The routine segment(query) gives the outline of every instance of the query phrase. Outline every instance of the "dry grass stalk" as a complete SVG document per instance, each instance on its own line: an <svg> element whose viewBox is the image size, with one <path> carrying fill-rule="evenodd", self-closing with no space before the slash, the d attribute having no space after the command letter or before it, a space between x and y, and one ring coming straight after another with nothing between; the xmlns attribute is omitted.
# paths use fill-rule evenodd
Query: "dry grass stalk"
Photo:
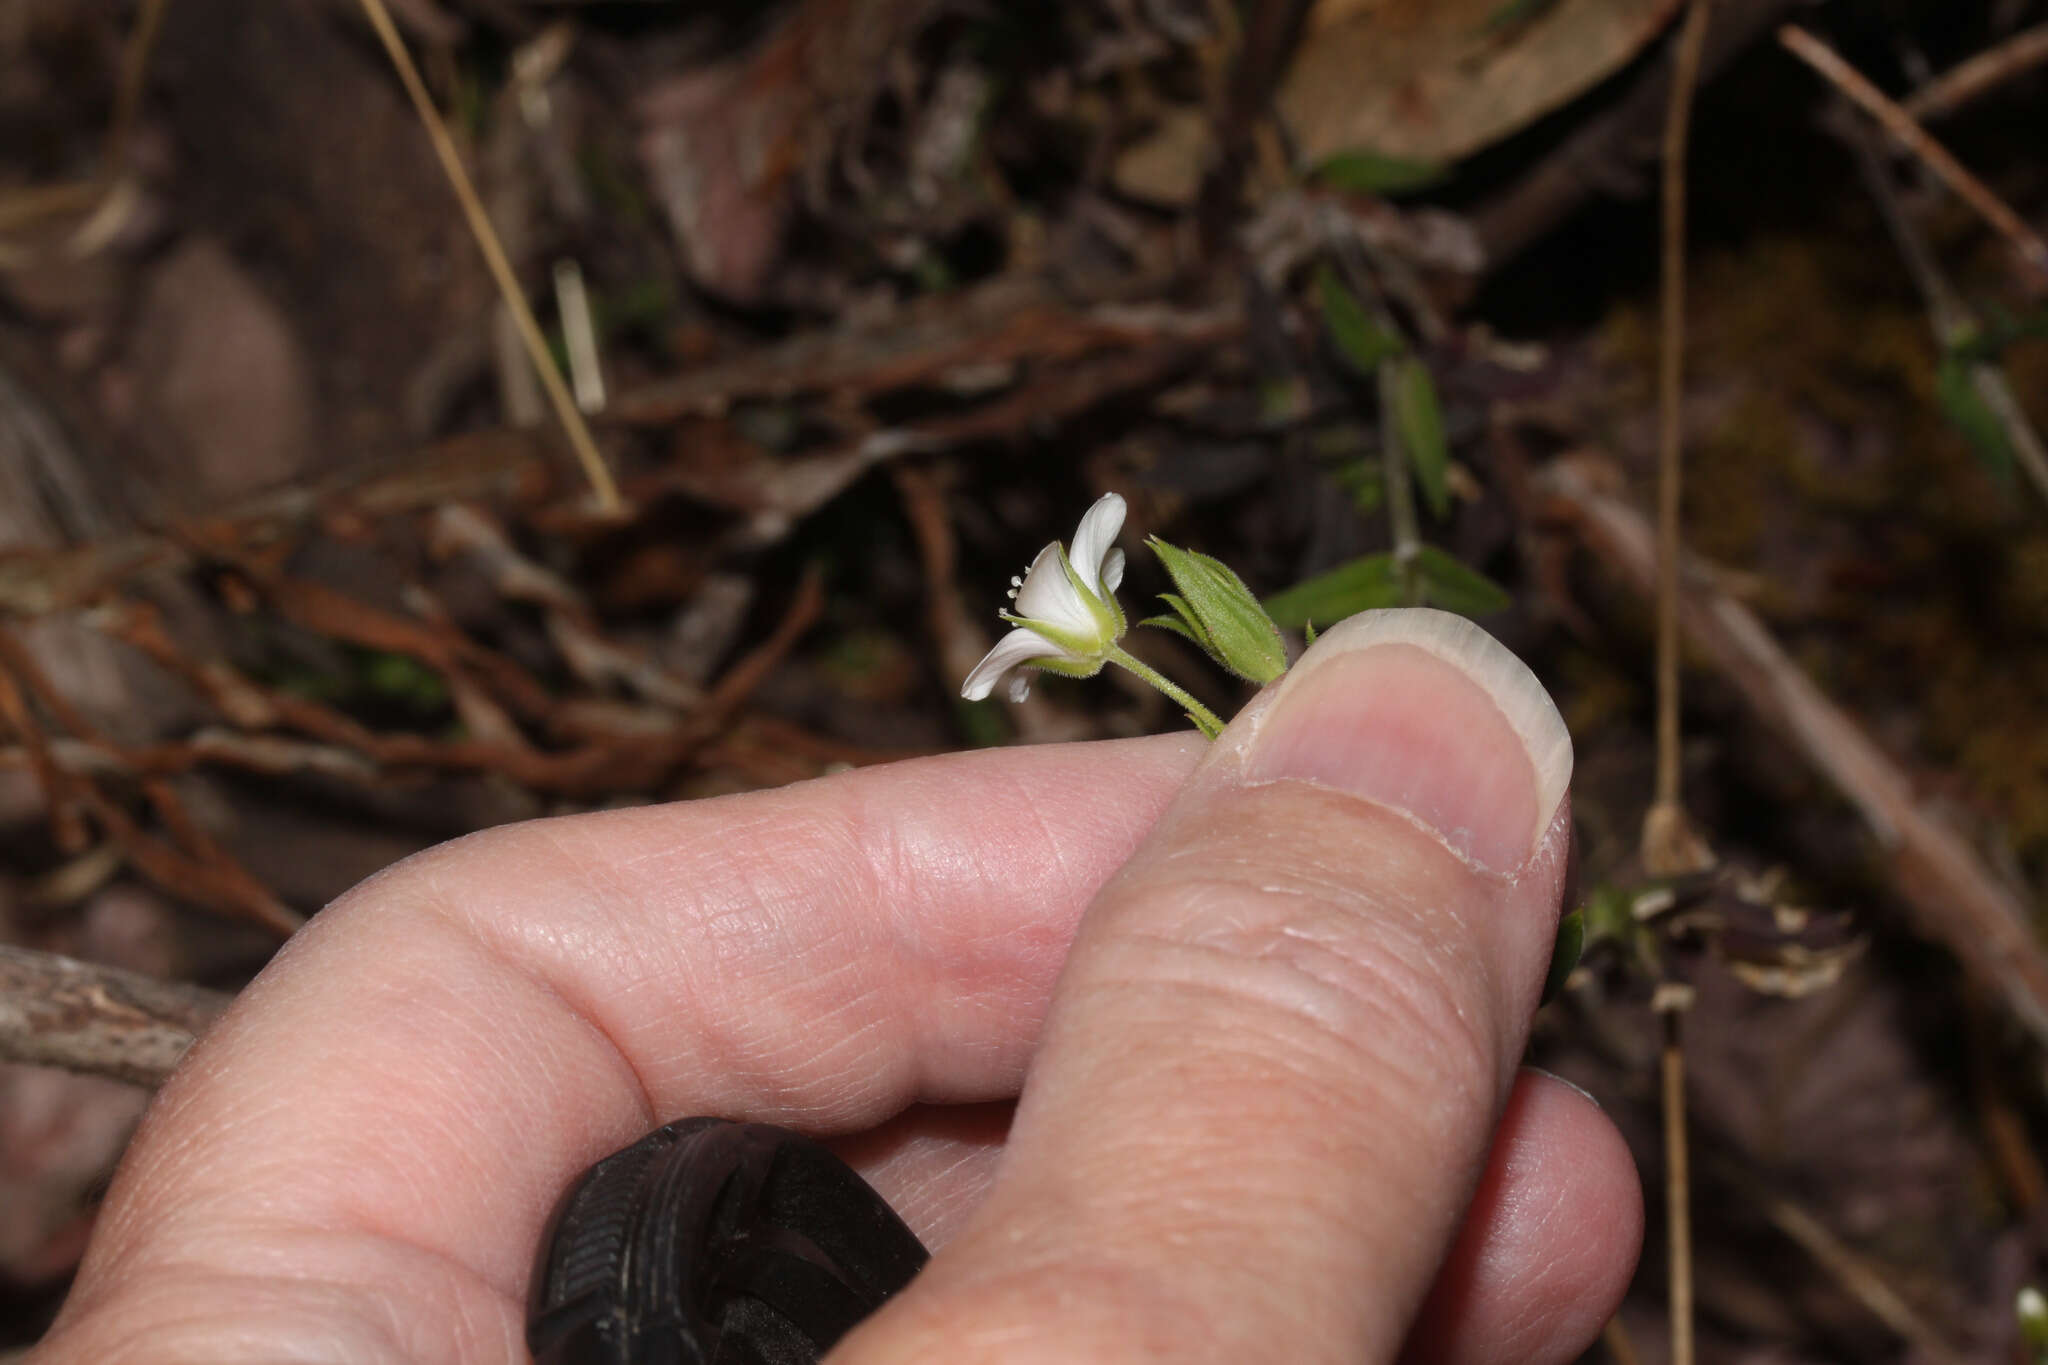
<svg viewBox="0 0 2048 1365"><path fill-rule="evenodd" d="M1711 0L1691 0L1678 41L1665 125L1662 183L1662 325L1659 374L1659 510L1656 673L1658 710L1655 793L1644 822L1641 849L1644 868L1654 876L1682 875L1712 866L1712 855L1692 828L1682 803L1678 600L1682 501L1686 174L1690 116L1711 10ZM1694 1365L1692 1256L1683 1059L1678 1010L1666 1012L1663 1054L1663 1127L1666 1161L1665 1197L1669 1240L1669 1311L1672 1365Z"/></svg>
<svg viewBox="0 0 2048 1365"><path fill-rule="evenodd" d="M367 17L382 42L422 122L474 236L513 319L557 416L604 512L617 512L622 505L617 486L575 401L554 362L550 350L465 168L462 158L382 0L360 0Z"/></svg>
<svg viewBox="0 0 2048 1365"><path fill-rule="evenodd" d="M1682 543L1683 402L1686 254L1686 166L1691 108L1708 26L1710 0L1693 0L1679 38L1665 124L1662 182L1661 321L1659 365L1659 567L1656 660L1657 700L1656 771L1654 795L1643 825L1640 854L1646 871L1657 877L1685 875L1712 867L1714 857L1692 826L1683 804L1681 786L1680 683L1677 611L1677 572Z"/></svg>

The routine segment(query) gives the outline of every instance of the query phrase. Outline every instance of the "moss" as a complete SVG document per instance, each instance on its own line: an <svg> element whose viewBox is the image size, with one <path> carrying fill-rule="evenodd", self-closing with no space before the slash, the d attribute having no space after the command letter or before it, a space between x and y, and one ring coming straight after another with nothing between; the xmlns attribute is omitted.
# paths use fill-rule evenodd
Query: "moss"
<svg viewBox="0 0 2048 1365"><path fill-rule="evenodd" d="M2032 870L2048 872L2048 518L2032 488L1995 482L1940 412L1934 385L1938 353L1917 295L1881 238L1778 237L1695 260L1689 288L1687 536L1696 549L1756 577L1754 600L1796 659L1869 726L1908 748L1899 755L1909 768L1952 776L1957 797L2001 831ZM1657 331L1653 305L1620 307L1602 325L1593 355L1606 380L1588 424L1624 456L1646 500L1652 475ZM2015 389L2047 425L2048 342L2026 340L2009 347L2004 359ZM1573 729L1604 722L1630 704L1610 678L1573 679Z"/></svg>

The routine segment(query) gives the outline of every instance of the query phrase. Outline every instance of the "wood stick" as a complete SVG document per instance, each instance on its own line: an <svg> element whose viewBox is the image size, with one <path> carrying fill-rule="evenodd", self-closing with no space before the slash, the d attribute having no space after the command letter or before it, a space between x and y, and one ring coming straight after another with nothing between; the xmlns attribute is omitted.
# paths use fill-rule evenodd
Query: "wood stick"
<svg viewBox="0 0 2048 1365"><path fill-rule="evenodd" d="M1916 157L2012 244L2026 265L2039 276L2048 277L2048 244L1991 190L1938 142L1906 111L1824 43L1799 26L1787 24L1778 30L1779 42L1875 119L1902 148Z"/></svg>
<svg viewBox="0 0 2048 1365"><path fill-rule="evenodd" d="M12 946L0 945L0 1060L56 1067L152 1087L160 1085L201 1031L224 1010L231 997L208 989Z"/></svg>
<svg viewBox="0 0 2048 1365"><path fill-rule="evenodd" d="M1918 1356L1939 1365L1964 1365L1966 1357L1948 1343L1876 1269L1849 1248L1817 1218L1789 1199L1766 1195L1762 1203L1764 1213L1778 1230L1800 1247L1870 1313L1903 1340L1913 1345Z"/></svg>
<svg viewBox="0 0 2048 1365"><path fill-rule="evenodd" d="M2041 24L2015 34L1930 80L1900 106L1914 118L1922 121L1946 116L1996 86L2036 66L2048 63L2048 24Z"/></svg>
<svg viewBox="0 0 2048 1365"><path fill-rule="evenodd" d="M1978 320L1946 277L1930 245L1915 224L1893 182L1892 171L1880 155L1873 136L1844 109L1844 118L1823 121L1834 126L1847 146L1910 275L1925 301L1936 344L1946 353L1979 332ZM2001 364L1981 358L1966 362L1972 387L2007 439L2014 460L2041 497L2048 501L2048 450L2018 400Z"/></svg>
<svg viewBox="0 0 2048 1365"><path fill-rule="evenodd" d="M1985 865L1958 830L1919 800L1909 779L1872 739L1795 665L1747 607L1711 587L1696 560L1686 569L1680 621L1688 638L1736 686L1756 715L1791 745L1855 807L1871 830L1891 869L1912 933L1946 948L1991 996L1999 997L2037 1041L2048 1045L2048 957L2032 935L2030 907ZM1655 545L1650 525L1634 507L1605 490L1604 462L1579 455L1552 462L1535 481L1546 512L1571 529L1605 566L1636 591L1648 597L1655 582Z"/></svg>

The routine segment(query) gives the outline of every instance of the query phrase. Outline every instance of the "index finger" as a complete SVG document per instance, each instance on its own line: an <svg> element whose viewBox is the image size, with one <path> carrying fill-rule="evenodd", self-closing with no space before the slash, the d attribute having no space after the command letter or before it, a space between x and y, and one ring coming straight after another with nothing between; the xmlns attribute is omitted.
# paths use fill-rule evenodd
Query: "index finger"
<svg viewBox="0 0 2048 1365"><path fill-rule="evenodd" d="M218 1360L224 1323L270 1359L296 1341L348 1358L523 1359L517 1301L543 1215L568 1174L659 1121L695 1112L785 1122L822 1132L867 1127L915 1100L966 1101L1014 1094L1077 918L1100 884L1127 858L1200 754L1201 740L1175 737L956 755L872 769L772 792L546 821L486 832L420 855L345 895L290 942L168 1084L130 1151L50 1349L82 1359L113 1359L120 1339L149 1343L151 1359L175 1358L180 1331Z"/></svg>

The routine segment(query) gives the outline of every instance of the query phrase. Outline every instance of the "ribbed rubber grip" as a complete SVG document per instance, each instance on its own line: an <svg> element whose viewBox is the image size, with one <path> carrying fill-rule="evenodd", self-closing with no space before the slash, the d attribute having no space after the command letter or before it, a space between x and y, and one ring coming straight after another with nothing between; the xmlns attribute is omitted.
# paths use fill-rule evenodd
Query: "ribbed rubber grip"
<svg viewBox="0 0 2048 1365"><path fill-rule="evenodd" d="M530 1291L527 1338L537 1365L811 1365L856 1324L912 1279L929 1257L919 1240L868 1184L829 1151L799 1134L769 1125L696 1118L669 1124L591 1167L564 1192L543 1236Z"/></svg>

